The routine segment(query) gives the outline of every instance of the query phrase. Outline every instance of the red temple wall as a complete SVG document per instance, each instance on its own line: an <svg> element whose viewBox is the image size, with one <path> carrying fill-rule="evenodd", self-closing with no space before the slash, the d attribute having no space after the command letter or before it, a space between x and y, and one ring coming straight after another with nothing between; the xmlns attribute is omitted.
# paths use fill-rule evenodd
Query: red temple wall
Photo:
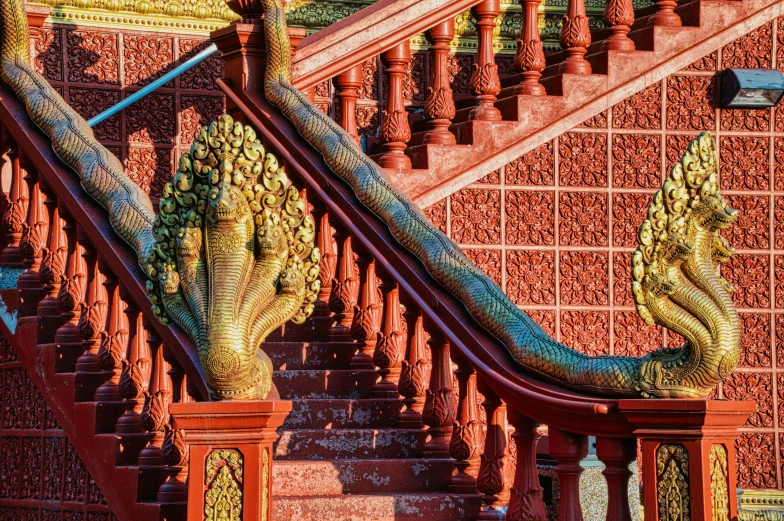
<svg viewBox="0 0 784 521"><path fill-rule="evenodd" d="M640 355L662 346L681 343L659 327L647 326L638 316L631 299L629 259L637 244L637 228L645 216L649 200L688 143L702 130L711 130L719 140L722 191L741 215L727 235L737 252L723 272L736 289L733 297L741 315L744 332L740 369L717 390L720 398L755 401L760 405L744 427L738 446L739 486L746 488L782 488L784 465L784 106L762 110L724 110L715 108L714 75L724 68L784 68L784 19L779 19L720 49L620 103L427 209L428 216L504 289L508 296L561 342L590 354Z"/></svg>
<svg viewBox="0 0 784 521"><path fill-rule="evenodd" d="M0 521L116 521L100 491L74 448L70 443L43 397L23 367L9 343L0 334L0 477Z"/></svg>

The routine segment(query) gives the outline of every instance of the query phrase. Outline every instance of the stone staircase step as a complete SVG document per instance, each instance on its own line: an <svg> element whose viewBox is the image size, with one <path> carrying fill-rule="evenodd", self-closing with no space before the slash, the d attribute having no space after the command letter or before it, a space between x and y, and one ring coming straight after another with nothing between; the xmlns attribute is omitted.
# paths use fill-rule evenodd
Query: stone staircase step
<svg viewBox="0 0 784 521"><path fill-rule="evenodd" d="M470 496L451 494L403 494L399 495L354 495L330 497L310 497L304 496L275 498L273 521L308 521L314 519L336 521L412 521L416 520L437 521L453 521L474 520L479 513L481 501L479 496Z"/></svg>
<svg viewBox="0 0 784 521"><path fill-rule="evenodd" d="M378 376L375 370L294 370L276 371L272 377L282 398L286 399L303 398L359 398L369 396L369 391L377 380Z"/></svg>
<svg viewBox="0 0 784 521"><path fill-rule="evenodd" d="M387 493L420 492L418 493L446 491L454 465L452 460L444 459L391 459L385 460L300 461L276 461L273 471L273 493L275 497L302 496L334 496L344 494L361 494L374 493L382 490Z"/></svg>
<svg viewBox="0 0 784 521"><path fill-rule="evenodd" d="M390 428L395 426L395 418L403 406L398 399L361 399L357 400L345 399L295 399L292 412L284 421L283 429L320 429L373 428Z"/></svg>
<svg viewBox="0 0 784 521"><path fill-rule="evenodd" d="M327 369L336 369L348 367L352 357L356 350L356 345L352 343L330 343L278 342L265 342L262 347L263 351L272 359L274 370Z"/></svg>
<svg viewBox="0 0 784 521"><path fill-rule="evenodd" d="M280 437L275 446L275 458L282 460L317 460L419 458L428 433L423 430L395 429L302 429L279 431Z"/></svg>

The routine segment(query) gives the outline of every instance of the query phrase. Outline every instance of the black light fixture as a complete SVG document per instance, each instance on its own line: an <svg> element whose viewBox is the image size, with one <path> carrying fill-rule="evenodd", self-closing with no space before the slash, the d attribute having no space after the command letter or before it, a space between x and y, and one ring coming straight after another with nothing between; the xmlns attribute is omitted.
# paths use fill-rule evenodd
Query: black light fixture
<svg viewBox="0 0 784 521"><path fill-rule="evenodd" d="M784 93L784 75L781 71L774 69L727 69L721 72L721 106L725 108L764 108L776 105Z"/></svg>

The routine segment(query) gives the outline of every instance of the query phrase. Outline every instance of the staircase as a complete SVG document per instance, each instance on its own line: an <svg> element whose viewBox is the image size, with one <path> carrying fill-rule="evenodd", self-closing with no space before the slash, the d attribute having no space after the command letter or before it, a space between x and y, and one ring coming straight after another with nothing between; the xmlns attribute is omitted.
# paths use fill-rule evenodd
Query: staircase
<svg viewBox="0 0 784 521"><path fill-rule="evenodd" d="M402 407L398 398L372 398L372 389L377 377L375 370L351 370L350 365L355 349L352 344L332 342L325 343L267 342L263 347L272 359L276 369L274 381L282 398L294 400L294 409L285 422L276 445L273 490L275 501L275 521L322 519L377 521L395 520L406 521L420 519L438 521L475 519L481 504L479 497L450 493L447 488L455 465L450 458L427 457L424 449L427 433L422 429L399 428L396 419Z"/></svg>
<svg viewBox="0 0 784 521"><path fill-rule="evenodd" d="M619 476L635 457L622 447L637 446L632 426L618 410L618 401L564 391L519 372L494 337L477 327L463 305L434 282L417 259L398 245L386 227L367 210L258 91L244 90L242 77L218 82L234 111L257 129L266 146L276 151L311 198L313 216L321 225L319 247L331 261L322 265L324 287L316 313L302 328L282 331L262 345L275 367L274 382L281 397L295 402L276 443L273 475L274 521L377 521L523 519L523 494L535 487L537 425L548 424L556 442L562 488L574 491L588 434L597 435L609 449L598 457ZM0 265L25 271L19 284L2 293L11 318L0 326L90 471L118 520L184 520L187 513L185 456L168 413L151 413L154 396L163 404L208 399L193 344L178 328L162 326L153 314L135 258L109 227L103 212L80 187L73 173L64 168L8 89L0 88L0 110L5 150L2 163L11 176L5 203L20 203L22 226L5 225ZM784 12L784 3L772 0L682 0L675 9L682 27L649 25L656 8L639 11L628 35L637 50L625 52L602 50L610 32L597 33L584 54L592 74L565 73L562 65L573 52L552 53L535 80L545 91L540 95L521 95L515 88L532 75L504 77L498 94L480 101L498 110L499 119L470 119L477 99L458 100L446 127L456 139L455 144L425 144L435 118L412 122L410 139L398 140L412 165L387 170L399 187L423 207L476 180L633 93ZM404 61L409 39L481 2L417 2L388 0L301 41L294 56L296 85L304 89L349 70L380 51L394 66L393 51ZM63 272L57 281L41 279L44 247L63 256ZM452 393L453 417L433 419L425 412L437 393ZM398 335L398 354L385 364L373 359L376 341ZM368 310L379 314L370 335L356 335L351 317ZM65 280L77 280L79 307L58 301ZM609 486L610 503L629 507L622 478ZM333 304L330 293L343 284L353 285L353 296L344 307ZM96 328L81 331L86 309L97 309ZM379 45L369 47L356 28L375 31ZM340 95L341 114L352 114L352 97ZM417 381L404 370L420 363L427 368ZM573 507L563 506L563 520L578 519ZM30 246L29 229L38 226L38 245ZM439 16L421 16L426 6L439 10ZM460 437L471 428L482 441ZM400 76L389 80L390 90L400 85ZM479 50L491 43L480 37Z"/></svg>

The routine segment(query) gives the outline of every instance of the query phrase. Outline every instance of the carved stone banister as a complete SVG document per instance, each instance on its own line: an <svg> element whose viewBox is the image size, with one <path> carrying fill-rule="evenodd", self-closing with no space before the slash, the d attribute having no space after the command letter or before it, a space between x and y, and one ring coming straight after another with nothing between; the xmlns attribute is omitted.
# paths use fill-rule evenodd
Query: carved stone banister
<svg viewBox="0 0 784 521"><path fill-rule="evenodd" d="M487 422L485 433L485 440L477 480L477 487L485 504L477 519L481 521L503 520L505 508L510 500L510 488L512 484L512 474L510 466L508 425L507 420L507 405L495 392L480 380L479 389L486 398L482 404Z"/></svg>
<svg viewBox="0 0 784 521"><path fill-rule="evenodd" d="M629 481L632 476L629 466L637 458L637 438L608 438L598 437L596 441L596 453L599 460L606 465L602 473L605 477L608 488L607 518L619 521L629 521L633 519L630 509L628 493L629 487Z"/></svg>
<svg viewBox="0 0 784 521"><path fill-rule="evenodd" d="M10 186L5 209L2 219L2 226L7 238L7 243L0 254L0 262L9 267L22 267L22 259L19 249L20 242L27 212L28 197L27 192L27 185L23 179L23 172L20 166L19 152L14 142L4 154L3 169L10 168ZM7 129L2 132L7 135Z"/></svg>
<svg viewBox="0 0 784 521"><path fill-rule="evenodd" d="M567 11L563 18L559 39L561 47L567 54L567 58L559 65L558 72L562 74L591 74L591 65L584 57L591 42L591 37L584 0L568 0Z"/></svg>
<svg viewBox="0 0 784 521"><path fill-rule="evenodd" d="M398 383L401 372L401 364L405 347L405 341L401 321L401 310L398 287L385 272L381 275L382 281L380 287L383 297L383 306L380 331L373 355L373 361L381 378L374 386L372 390L372 396L376 398L399 398Z"/></svg>
<svg viewBox="0 0 784 521"><path fill-rule="evenodd" d="M352 358L351 367L358 370L365 369L375 369L373 359L380 322L381 306L379 302L379 290L375 263L366 252L361 251L358 257L359 277L359 296L355 313L350 328L352 338L357 342L357 351Z"/></svg>
<svg viewBox="0 0 784 521"><path fill-rule="evenodd" d="M38 303L37 315L44 318L39 340L44 343L52 341L56 330L62 322L62 314L57 297L64 274L67 246L64 235L63 224L55 197L48 188L44 186L42 192L47 213L48 229L46 244L43 248L43 252L39 274L39 280L43 286L44 298Z"/></svg>
<svg viewBox="0 0 784 521"><path fill-rule="evenodd" d="M580 462L588 455L588 441L587 436L564 431L550 427L548 431L550 454L558 462L555 471L558 476L560 485L560 500L558 508L558 521L583 521L583 516L580 495L580 477L583 471Z"/></svg>
<svg viewBox="0 0 784 521"><path fill-rule="evenodd" d="M411 169L411 159L405 155L407 143L411 138L411 132L408 119L409 115L405 108L405 102L403 90L403 82L411 57L409 41L405 41L385 52L381 56L388 87L388 95L386 107L382 112L382 121L379 134L384 152L378 159L379 165L385 168L396 169Z"/></svg>
<svg viewBox="0 0 784 521"><path fill-rule="evenodd" d="M381 0L302 40L293 57L292 72L294 85L301 89L314 85L331 78L356 65L422 33L447 19L453 18L479 2L479 0ZM368 38L367 34L373 34L373 38Z"/></svg>
<svg viewBox="0 0 784 521"><path fill-rule="evenodd" d="M540 436L537 430L538 424L516 411L510 411L510 422L516 430L512 436L516 447L517 461L513 485L511 489L506 521L546 521L547 517L543 497L543 488L540 486L536 458L536 449ZM606 519L616 519L610 516Z"/></svg>
<svg viewBox="0 0 784 521"><path fill-rule="evenodd" d="M51 149L49 141L30 121L23 107L5 87L0 87L0 118L9 134L17 144L21 154L30 150L28 162L45 181L57 198L58 204L62 205L80 226L85 236L101 254L105 263L113 272L131 299L138 304L165 345L172 346L174 356L191 379L193 385L200 397L207 397L206 386L194 345L183 331L160 324L152 312L143 273L139 270L136 256L128 246L117 236L106 218L106 212L82 188L76 175L64 167ZM23 162L20 170L26 171Z"/></svg>
<svg viewBox="0 0 784 521"><path fill-rule="evenodd" d="M85 281L87 277L83 257L84 249L83 245L77 238L78 233L76 225L71 216L64 209L59 212L64 224L63 229L65 234L67 255L63 279L57 297L58 302L63 318L63 325L58 328L54 338L56 343L80 343L82 339L79 333L80 307L82 306L85 293ZM86 356L86 350L79 358ZM77 359L77 372L79 363Z"/></svg>
<svg viewBox="0 0 784 521"><path fill-rule="evenodd" d="M605 40L602 44L602 51L631 51L635 50L635 43L627 36L635 19L634 8L631 0L608 0L605 6L603 17L603 23L610 33L610 37Z"/></svg>
<svg viewBox="0 0 784 521"><path fill-rule="evenodd" d="M361 65L357 65L338 75L334 80L338 90L336 94L340 103L340 121L341 127L353 137L358 144L360 140L356 123L356 101L359 97L358 89L362 86L362 69Z"/></svg>
<svg viewBox="0 0 784 521"><path fill-rule="evenodd" d="M470 111L469 118L482 121L498 121L502 119L501 113L494 105L501 88L500 80L493 47L493 35L495 28L495 19L500 13L500 0L484 0L472 8L472 13L476 20L478 39L476 57L470 83L471 92L474 96L478 105Z"/></svg>
<svg viewBox="0 0 784 521"><path fill-rule="evenodd" d="M542 0L519 0L523 11L520 38L517 43L517 49L514 60L514 64L517 70L521 71L523 79L514 89L515 94L526 95L545 95L546 91L539 81L546 64L539 28L539 17L538 10Z"/></svg>
<svg viewBox="0 0 784 521"><path fill-rule="evenodd" d="M450 43L454 37L454 19L448 19L429 30L426 34L427 38L431 45L429 50L431 67L431 85L425 106L425 113L430 122L430 128L423 137L423 143L428 144L435 144L448 145L456 143L456 138L449 129L456 112L448 67L450 51Z"/></svg>
<svg viewBox="0 0 784 521"><path fill-rule="evenodd" d="M423 449L423 453L431 457L448 457L453 425L456 415L456 404L454 398L453 375L449 344L441 333L429 320L425 320L424 328L430 337L428 341L432 358L430 377L423 410L423 422L429 427L428 432L430 437Z"/></svg>
<svg viewBox="0 0 784 521"><path fill-rule="evenodd" d="M108 301L103 283L104 279L98 265L98 254L86 238L80 228L78 235L79 248L83 250L83 261L86 274L86 291L85 298L81 305L78 326L79 337L84 341L84 352L76 362L76 373L97 373L101 371L100 362L98 355L101 342L101 334L106 325L106 315L108 307Z"/></svg>
<svg viewBox="0 0 784 521"><path fill-rule="evenodd" d="M422 417L428 380L428 363L425 352L424 332L422 315L415 303L404 294L402 301L405 308L403 315L407 325L406 349L399 381L398 389L405 407L398 417L397 422L400 427L416 429L423 427Z"/></svg>
<svg viewBox="0 0 784 521"><path fill-rule="evenodd" d="M455 372L458 382L458 400L456 417L453 427L449 448L449 456L455 460L456 471L450 479L449 490L456 493L469 494L477 494L477 487L476 478L478 473L483 442L482 437L482 427L480 423L476 372L472 366L456 349L452 349L451 356L457 367Z"/></svg>

